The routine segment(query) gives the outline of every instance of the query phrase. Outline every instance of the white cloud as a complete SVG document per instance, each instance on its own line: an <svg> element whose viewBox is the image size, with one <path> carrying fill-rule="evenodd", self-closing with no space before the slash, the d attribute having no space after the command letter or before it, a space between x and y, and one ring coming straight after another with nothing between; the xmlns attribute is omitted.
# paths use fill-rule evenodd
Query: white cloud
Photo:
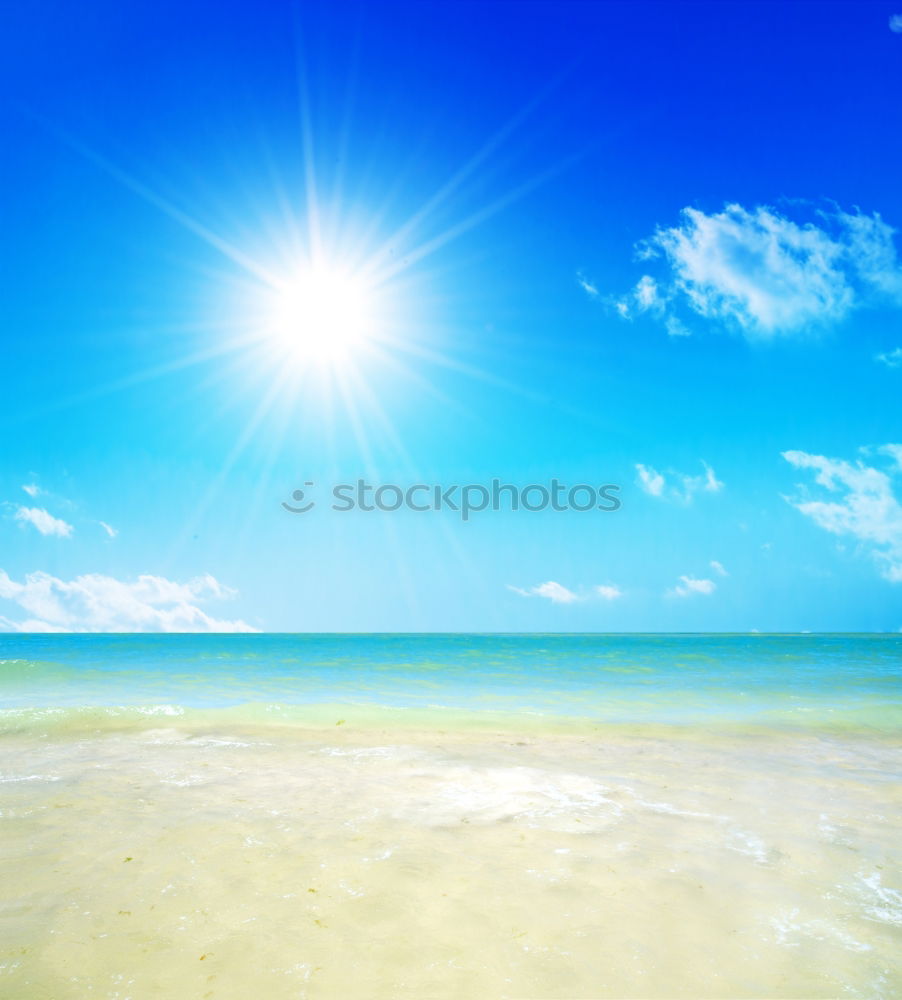
<svg viewBox="0 0 902 1000"><path fill-rule="evenodd" d="M710 567L719 575L725 577L729 575L726 570L720 562L716 560L712 560L710 563Z"/></svg>
<svg viewBox="0 0 902 1000"><path fill-rule="evenodd" d="M897 33L902 33L902 14L894 14L889 17L889 27L892 32Z"/></svg>
<svg viewBox="0 0 902 1000"><path fill-rule="evenodd" d="M662 321L669 336L678 338L691 336L691 331L668 307L673 296L672 291L662 287L649 275L643 275L629 294L613 301L613 305L622 319L632 319L637 314L647 313L655 316Z"/></svg>
<svg viewBox="0 0 902 1000"><path fill-rule="evenodd" d="M74 529L72 525L53 516L43 508L37 508L18 506L14 515L15 520L25 523L31 523L43 536L55 535L61 537L70 537Z"/></svg>
<svg viewBox="0 0 902 1000"><path fill-rule="evenodd" d="M684 484L692 483L697 485L692 488L695 490L702 490L708 492L718 492L722 489L724 484L717 479L712 468L703 462L705 472L703 476L695 477L684 477Z"/></svg>
<svg viewBox="0 0 902 1000"><path fill-rule="evenodd" d="M114 632L250 632L255 630L241 620L230 621L213 619L196 605L210 600L232 597L236 592L223 586L209 574L184 583L177 583L162 577L143 575L130 583L98 574L86 574L67 582L43 572L27 574L22 583L13 580L0 569L0 597L18 604L30 617L17 623L3 618L4 627L15 631Z"/></svg>
<svg viewBox="0 0 902 1000"><path fill-rule="evenodd" d="M538 596L548 599L553 603L571 603L579 600L578 595L556 582L549 581L534 588L534 593Z"/></svg>
<svg viewBox="0 0 902 1000"><path fill-rule="evenodd" d="M852 536L877 561L882 576L892 582L902 582L902 506L896 497L890 475L880 469L866 465L860 460L853 462L792 450L781 453L794 468L811 470L815 473L814 482L827 491L826 498L811 499L806 493L799 497L785 499L801 512L827 531L838 536ZM902 471L902 445L889 444L877 449L879 453L890 455L895 461L894 475Z"/></svg>
<svg viewBox="0 0 902 1000"><path fill-rule="evenodd" d="M668 315L665 319L665 329L669 336L673 338L680 337L687 337L691 336L691 331L676 317L672 315Z"/></svg>
<svg viewBox="0 0 902 1000"><path fill-rule="evenodd" d="M897 368L902 367L902 346L887 352L879 353L875 356L875 360L891 368Z"/></svg>
<svg viewBox="0 0 902 1000"><path fill-rule="evenodd" d="M522 596L527 597L538 596L549 600L553 603L569 604L581 599L575 592L554 581L550 581L526 589L508 585L508 589Z"/></svg>
<svg viewBox="0 0 902 1000"><path fill-rule="evenodd" d="M667 596L683 598L689 597L697 594L704 595L711 595L716 589L716 585L712 580L695 578L685 575L681 575L679 579L681 582L667 592Z"/></svg>
<svg viewBox="0 0 902 1000"><path fill-rule="evenodd" d="M894 461L899 470L902 471L902 445L898 444L887 444L878 449L879 452L890 456Z"/></svg>
<svg viewBox="0 0 902 1000"><path fill-rule="evenodd" d="M662 258L667 271L663 280L644 274L629 295L613 302L620 315L628 319L645 312L660 317L672 337L689 333L676 313L684 311L733 326L750 339L768 339L840 322L852 311L883 297L902 306L902 273L893 242L893 230L877 214L847 213L840 210L817 213L818 224L793 221L769 206L759 206L749 210L737 204L727 204L722 212L709 214L694 208L684 208L680 225L660 229L640 246L642 259Z"/></svg>
<svg viewBox="0 0 902 1000"><path fill-rule="evenodd" d="M595 298L599 296L599 291L596 285L588 279L579 271L577 274L577 281L580 286L590 297Z"/></svg>
<svg viewBox="0 0 902 1000"><path fill-rule="evenodd" d="M641 311L659 311L663 309L665 302L660 293L656 281L651 277L645 274L639 281L634 289L633 296L636 306Z"/></svg>
<svg viewBox="0 0 902 1000"><path fill-rule="evenodd" d="M575 592L555 581L549 581L532 587L522 588L508 584L506 588L523 597L540 597L548 600L556 604L569 604L584 601L588 599L587 595ZM592 595L607 601L615 600L623 596L620 588L614 585L607 584L594 586L591 591Z"/></svg>
<svg viewBox="0 0 902 1000"><path fill-rule="evenodd" d="M72 524L52 515L44 508L32 507L16 504L2 504L8 508L12 507L14 511L13 515L14 519L23 523L31 523L42 535L56 535L62 537L70 537L75 530ZM22 484L21 489L32 498L49 495L47 491L34 482ZM104 521L100 520L96 522L104 531L109 538L114 538L119 534L118 529ZM55 497L56 501L60 503L65 507L73 507L71 503L63 498Z"/></svg>
<svg viewBox="0 0 902 1000"><path fill-rule="evenodd" d="M667 470L666 476L653 468L639 463L635 466L638 474L637 483L645 492L652 496L684 503L690 503L696 494L702 492L716 493L722 489L725 484L717 479L713 469L702 461L704 472L696 476L690 476L671 470Z"/></svg>
<svg viewBox="0 0 902 1000"><path fill-rule="evenodd" d="M636 467L638 474L638 478L637 482L644 491L653 496L661 496L665 485L665 481L663 476L651 467L647 467L640 463L636 463Z"/></svg>

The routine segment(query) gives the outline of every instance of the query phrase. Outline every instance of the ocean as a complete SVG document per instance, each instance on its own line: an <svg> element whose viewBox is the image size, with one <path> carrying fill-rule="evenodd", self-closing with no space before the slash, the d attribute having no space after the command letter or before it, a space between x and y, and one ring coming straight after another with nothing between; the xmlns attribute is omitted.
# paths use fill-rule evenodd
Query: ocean
<svg viewBox="0 0 902 1000"><path fill-rule="evenodd" d="M902 635L3 635L0 640L0 998L103 998L498 997L520 998L891 997L902 995L902 753Z"/></svg>

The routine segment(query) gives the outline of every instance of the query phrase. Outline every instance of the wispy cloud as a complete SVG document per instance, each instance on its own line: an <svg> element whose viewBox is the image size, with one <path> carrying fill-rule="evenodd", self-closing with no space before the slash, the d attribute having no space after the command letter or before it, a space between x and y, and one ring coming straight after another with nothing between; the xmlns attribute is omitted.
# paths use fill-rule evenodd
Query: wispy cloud
<svg viewBox="0 0 902 1000"><path fill-rule="evenodd" d="M14 516L15 520L30 524L43 535L48 536L70 537L74 530L72 525L61 519L55 517L43 508L17 506Z"/></svg>
<svg viewBox="0 0 902 1000"><path fill-rule="evenodd" d="M712 560L710 563L710 567L720 576L725 577L729 575L727 571L724 567L720 562L716 560Z"/></svg>
<svg viewBox="0 0 902 1000"><path fill-rule="evenodd" d="M896 497L890 473L897 476L902 470L902 445L890 444L876 450L877 454L890 456L894 461L888 472L865 464L860 460L852 462L794 450L783 452L782 456L795 468L814 471L814 483L828 492L813 499L805 489L799 497L784 497L789 503L819 526L832 534L855 538L878 564L882 576L892 582L902 582L902 506Z"/></svg>
<svg viewBox="0 0 902 1000"><path fill-rule="evenodd" d="M886 352L875 354L875 360L891 368L897 368L902 367L902 347L898 347Z"/></svg>
<svg viewBox="0 0 902 1000"><path fill-rule="evenodd" d="M902 33L902 14L894 14L889 17L889 27L892 32L897 33Z"/></svg>
<svg viewBox="0 0 902 1000"><path fill-rule="evenodd" d="M599 294L599 290L596 285L586 278L582 272L577 272L577 281L580 287L591 297L596 298Z"/></svg>
<svg viewBox="0 0 902 1000"><path fill-rule="evenodd" d="M649 275L644 275L629 294L613 301L615 308L622 319L632 319L636 314L647 313L657 317L663 324L670 337L686 337L691 335L691 331L670 309L672 294L669 289L660 285ZM595 294L599 295L597 288Z"/></svg>
<svg viewBox="0 0 902 1000"><path fill-rule="evenodd" d="M902 471L902 445L898 444L888 444L876 449L879 454L887 455L892 458L898 471Z"/></svg>
<svg viewBox="0 0 902 1000"><path fill-rule="evenodd" d="M72 524L51 514L45 507L28 507L15 503L5 503L1 505L13 511L12 516L17 521L30 524L43 535L53 535L61 537L70 537L76 529ZM70 510L76 506L65 498L54 494L33 482L22 484L21 488L30 498L49 497L54 503ZM91 521L99 525L110 539L117 537L119 530L103 520Z"/></svg>
<svg viewBox="0 0 902 1000"><path fill-rule="evenodd" d="M0 570L0 598L16 603L30 617L17 621L0 618L0 624L9 630L24 632L248 632L257 631L241 620L216 620L197 606L210 600L234 597L235 593L208 574L182 584L162 577L143 575L132 581L124 581L98 574L86 574L67 582L43 572L28 573L22 582L13 581L4 570Z"/></svg>
<svg viewBox="0 0 902 1000"><path fill-rule="evenodd" d="M679 583L666 592L666 596L681 598L685 598L697 595L711 595L716 589L716 585L711 579L697 578L682 574L679 578Z"/></svg>
<svg viewBox="0 0 902 1000"><path fill-rule="evenodd" d="M548 581L532 587L523 588L508 584L506 588L523 597L538 597L546 599L555 604L569 604L588 600L594 597L608 602L622 597L622 589L612 584L597 585L591 588L589 592L576 592L555 581Z"/></svg>
<svg viewBox="0 0 902 1000"><path fill-rule="evenodd" d="M695 476L686 475L669 469L665 474L641 463L636 463L637 483L643 491L657 498L685 503L690 503L699 492L716 493L723 489L724 483L718 480L712 468L706 463L702 461L703 473Z"/></svg>
<svg viewBox="0 0 902 1000"><path fill-rule="evenodd" d="M643 274L630 292L612 302L617 312L627 320L644 313L659 318L671 336L689 333L681 317L694 315L725 324L752 339L767 339L825 326L841 321L852 311L882 299L902 305L902 271L893 242L894 230L876 213L818 212L813 221L795 221L765 205L749 209L729 203L723 211L709 214L694 208L684 208L680 225L660 229L639 247L640 260L664 262L664 277Z"/></svg>
<svg viewBox="0 0 902 1000"><path fill-rule="evenodd" d="M566 604L573 603L581 599L575 592L554 581L550 581L528 588L520 588L509 584L507 588L524 597L541 597L549 600L553 603Z"/></svg>
<svg viewBox="0 0 902 1000"><path fill-rule="evenodd" d="M638 463L636 466L638 477L637 481L641 488L650 495L658 497L662 495L665 487L665 480L663 476L651 467Z"/></svg>

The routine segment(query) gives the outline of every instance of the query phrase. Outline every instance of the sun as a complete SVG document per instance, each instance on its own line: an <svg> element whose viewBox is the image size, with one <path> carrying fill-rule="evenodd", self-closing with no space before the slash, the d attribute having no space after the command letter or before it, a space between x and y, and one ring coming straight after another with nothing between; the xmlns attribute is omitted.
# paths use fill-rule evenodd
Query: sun
<svg viewBox="0 0 902 1000"><path fill-rule="evenodd" d="M332 366L347 362L367 346L375 332L376 324L374 295L363 277L335 266L318 265L302 268L273 289L266 329L266 336L283 359L299 366L319 365Z"/></svg>

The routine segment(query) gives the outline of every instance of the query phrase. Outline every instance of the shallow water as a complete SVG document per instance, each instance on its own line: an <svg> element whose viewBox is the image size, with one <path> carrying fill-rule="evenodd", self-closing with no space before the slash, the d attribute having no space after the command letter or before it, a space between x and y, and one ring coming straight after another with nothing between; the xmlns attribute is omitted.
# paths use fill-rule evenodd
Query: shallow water
<svg viewBox="0 0 902 1000"><path fill-rule="evenodd" d="M270 701L272 669L239 674L233 652L227 688L255 698L183 697L198 686L190 655L176 672L179 642L148 644L163 653L156 673L145 651L128 667L129 636L116 641L84 642L78 658L65 638L44 641L40 670L3 687L6 713L1 744L0 996L22 998L467 997L895 997L902 993L899 742L888 721L897 709L898 641L855 653L854 641L844 637L847 665L831 642L814 722L801 702L787 716L786 703L814 679L790 677L776 690L780 664L762 658L754 681L756 710L737 704L709 646L658 717L637 698L637 721L621 720L631 688L615 681L613 717L605 716L595 676L561 651L572 637L541 637L562 685L532 661L508 683L519 710L487 711L479 693L436 670L444 709L402 695L419 689L418 640L395 636L389 646L407 649L407 662L387 671L394 699L379 697L379 682L338 676L299 685L307 694L319 684L321 701ZM617 652L624 669L685 658L691 649L683 638L650 640L656 652ZM582 660L612 665L620 638L578 637ZM826 639L795 637L793 664L811 676ZM291 693L289 677L303 674L306 637L294 644L296 661L276 682ZM492 641L530 646L523 637L470 637L492 660ZM25 661L23 639L4 638L0 658ZM745 647L727 651L725 670L737 677ZM363 637L327 640L362 657ZM581 701L566 686L582 670L581 687L594 693ZM548 702L582 707L582 712L549 714ZM121 674L141 672L127 700ZM854 688L854 714L836 692ZM47 675L66 678L55 696ZM182 645L196 652L207 639Z"/></svg>

